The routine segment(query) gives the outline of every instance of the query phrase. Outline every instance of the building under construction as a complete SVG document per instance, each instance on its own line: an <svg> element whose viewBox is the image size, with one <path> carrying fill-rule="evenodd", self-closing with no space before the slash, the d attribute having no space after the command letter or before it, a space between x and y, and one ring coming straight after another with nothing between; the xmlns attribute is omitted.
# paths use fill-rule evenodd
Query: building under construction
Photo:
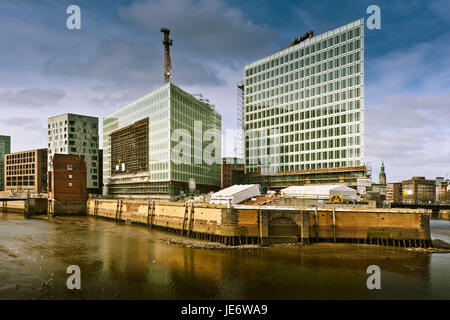
<svg viewBox="0 0 450 320"><path fill-rule="evenodd" d="M243 100L237 103L243 107L246 183L266 184L270 189L279 189L292 185L344 183L356 187L358 178L364 178L369 175L364 162L364 20L360 19L351 23L313 37L312 30L299 38L293 40L288 46L273 54L245 66L245 77L244 86L237 86L243 94L237 94Z"/></svg>
<svg viewBox="0 0 450 320"><path fill-rule="evenodd" d="M189 181L194 182L198 192L207 192L216 190L220 187L221 179L221 143L220 133L217 137L215 153L218 160L211 164L206 163L202 153L208 150L207 146L213 143L207 132L221 133L221 117L207 100L195 97L185 92L170 82L141 98L113 112L103 119L104 148L103 153L104 183L109 195L124 195L151 196L157 198L165 198L189 192ZM180 145L185 161L180 162L175 159L179 155ZM181 138L179 133L187 135Z"/></svg>
<svg viewBox="0 0 450 320"><path fill-rule="evenodd" d="M207 192L217 190L221 182L221 116L215 111L215 107L200 94L196 97L185 92L170 82L172 64L170 56L170 47L173 43L169 36L171 31L167 28L161 28L164 38L164 66L163 70L164 85L141 98L113 112L104 118L103 123L104 144L103 157L103 171L104 193L116 196L120 195L166 198L194 192Z"/></svg>

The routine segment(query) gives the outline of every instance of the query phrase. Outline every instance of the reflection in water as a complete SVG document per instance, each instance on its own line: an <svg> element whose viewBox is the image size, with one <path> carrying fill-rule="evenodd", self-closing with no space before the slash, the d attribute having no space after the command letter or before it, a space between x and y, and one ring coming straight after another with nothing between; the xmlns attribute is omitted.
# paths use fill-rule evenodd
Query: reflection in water
<svg viewBox="0 0 450 320"><path fill-rule="evenodd" d="M43 299L64 298L101 299L106 298L185 299L351 299L450 298L450 254L434 254L397 248L346 244L317 244L300 248L270 248L251 250L208 250L187 248L167 243L157 239L165 233L149 230L143 226L117 225L113 222L85 217L66 217L49 220L43 219L21 220L9 215L7 219L0 220L0 298L34 298ZM66 285L66 267L74 264L81 267L82 290L67 290ZM375 291L366 289L367 267L373 264L380 266L382 273L382 289ZM436 228L438 236L450 234L450 221L436 224L432 221L432 231Z"/></svg>

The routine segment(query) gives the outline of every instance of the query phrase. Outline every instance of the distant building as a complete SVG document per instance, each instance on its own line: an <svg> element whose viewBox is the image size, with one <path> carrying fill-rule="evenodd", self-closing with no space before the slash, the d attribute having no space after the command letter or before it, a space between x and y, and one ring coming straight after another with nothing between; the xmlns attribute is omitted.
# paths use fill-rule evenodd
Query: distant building
<svg viewBox="0 0 450 320"><path fill-rule="evenodd" d="M99 171L99 146L98 123L98 118L94 117L67 113L59 116L52 117L48 119L48 161L49 165L55 154L66 154L81 155L86 163L87 173L87 187L89 193L98 193L100 188Z"/></svg>
<svg viewBox="0 0 450 320"><path fill-rule="evenodd" d="M244 98L245 162L246 183L267 184L270 189L280 189L290 185L346 183L344 184L357 186L357 179L366 178L364 153L364 19L360 19L343 26L292 44L285 48L245 66Z"/></svg>
<svg viewBox="0 0 450 320"><path fill-rule="evenodd" d="M427 203L436 201L436 184L435 180L426 180L425 177L412 177L412 179L402 181L402 203L410 203L414 204L419 203Z"/></svg>
<svg viewBox="0 0 450 320"><path fill-rule="evenodd" d="M106 190L112 195L130 195L159 197L164 198L180 195L180 192L188 193L190 179L194 179L197 191L204 192L218 190L220 186L221 140L221 117L206 100L199 99L185 92L170 82L161 87L104 117L103 126L104 141L103 158L103 178ZM217 132L216 141L215 160L208 164L204 156L212 143L211 132Z"/></svg>
<svg viewBox="0 0 450 320"><path fill-rule="evenodd" d="M369 196L368 199L382 201L386 199L386 191L387 187L386 184L377 184L373 183L368 191Z"/></svg>
<svg viewBox="0 0 450 320"><path fill-rule="evenodd" d="M82 156L78 155L55 154L50 164L48 175L48 213L52 215L65 214L85 214L87 195L87 174L85 161Z"/></svg>
<svg viewBox="0 0 450 320"><path fill-rule="evenodd" d="M399 203L402 202L402 183L388 183L386 189L386 200L389 202Z"/></svg>
<svg viewBox="0 0 450 320"><path fill-rule="evenodd" d="M379 175L379 184L384 185L386 185L386 176L384 162L382 162L381 167L381 169Z"/></svg>
<svg viewBox="0 0 450 320"><path fill-rule="evenodd" d="M447 181L443 181L438 184L438 201L441 203L450 203L450 183Z"/></svg>
<svg viewBox="0 0 450 320"><path fill-rule="evenodd" d="M221 166L221 189L222 189L238 184L244 184L244 164L243 159L235 158L223 158Z"/></svg>
<svg viewBox="0 0 450 320"><path fill-rule="evenodd" d="M35 149L37 150L32 150L6 154L5 157L5 191L32 193L36 194L46 192L47 190L47 149Z"/></svg>
<svg viewBox="0 0 450 320"><path fill-rule="evenodd" d="M5 189L5 184L4 173L5 169L4 164L4 156L5 154L9 154L11 151L11 138L10 136L6 136L0 135L0 191L4 191Z"/></svg>

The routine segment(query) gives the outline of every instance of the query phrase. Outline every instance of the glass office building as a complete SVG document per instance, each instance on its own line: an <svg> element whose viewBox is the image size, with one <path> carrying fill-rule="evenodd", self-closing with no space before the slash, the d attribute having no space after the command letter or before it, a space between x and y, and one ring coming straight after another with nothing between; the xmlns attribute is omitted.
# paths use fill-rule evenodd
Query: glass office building
<svg viewBox="0 0 450 320"><path fill-rule="evenodd" d="M0 191L5 191L5 175L4 177L5 171L5 155L10 153L11 151L11 138L10 136L6 136L0 135Z"/></svg>
<svg viewBox="0 0 450 320"><path fill-rule="evenodd" d="M364 20L360 19L336 29L305 40L245 66L244 97L245 152L245 171L249 178L247 182L285 185L315 183L345 182L352 184L360 177L365 176L364 163Z"/></svg>
<svg viewBox="0 0 450 320"><path fill-rule="evenodd" d="M191 179L195 180L196 186L199 191L207 191L216 190L220 185L221 139L219 133L216 143L217 147L214 154L218 160L209 165L203 158L203 153L212 142L207 132L211 129L221 132L221 117L212 106L190 95L171 83L168 83L141 98L119 109L104 117L103 124L104 145L103 154L103 164L104 184L108 186L108 193L116 195L126 194L131 195L153 195L170 196L179 195L181 191L188 193L188 184ZM186 161L179 161L177 150L183 144L183 156L189 155ZM180 138L179 132L186 133L188 137Z"/></svg>

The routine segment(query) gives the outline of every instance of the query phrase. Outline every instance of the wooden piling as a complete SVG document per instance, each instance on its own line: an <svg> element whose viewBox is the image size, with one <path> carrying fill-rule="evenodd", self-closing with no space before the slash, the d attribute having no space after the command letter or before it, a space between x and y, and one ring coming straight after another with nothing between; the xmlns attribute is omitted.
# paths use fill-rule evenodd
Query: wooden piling
<svg viewBox="0 0 450 320"><path fill-rule="evenodd" d="M336 243L336 222L335 207L333 207L332 217L333 219L333 233L334 243Z"/></svg>

